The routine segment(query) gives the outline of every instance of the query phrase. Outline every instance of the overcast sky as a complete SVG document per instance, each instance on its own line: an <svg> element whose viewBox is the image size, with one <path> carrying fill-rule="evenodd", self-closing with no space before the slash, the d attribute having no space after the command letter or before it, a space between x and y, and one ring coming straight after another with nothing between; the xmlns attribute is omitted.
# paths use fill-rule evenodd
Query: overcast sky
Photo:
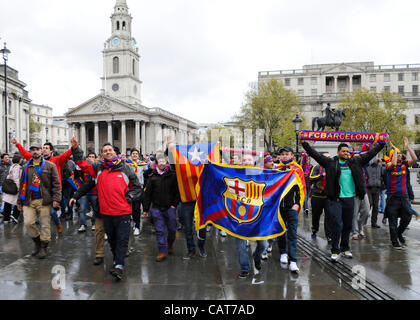
<svg viewBox="0 0 420 320"><path fill-rule="evenodd" d="M126 0L133 19L133 35L137 41L141 55L140 77L143 82L142 93L143 106L162 108L199 123L225 121L239 111L250 83L256 81L259 71L302 68L305 64L343 62L373 61L377 64L420 63L419 19L420 1L355 0L351 1L323 0L292 1L274 0L156 0ZM0 0L0 42L6 41L10 50L9 65L19 71L20 79L25 82L33 103L50 105L57 116L99 94L101 87L103 44L111 35L111 17L116 0Z"/></svg>

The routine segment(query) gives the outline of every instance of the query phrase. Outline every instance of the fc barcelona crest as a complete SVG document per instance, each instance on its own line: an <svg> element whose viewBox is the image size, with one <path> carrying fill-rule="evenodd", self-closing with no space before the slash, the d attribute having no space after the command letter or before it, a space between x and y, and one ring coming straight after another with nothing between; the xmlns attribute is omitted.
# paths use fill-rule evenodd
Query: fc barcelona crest
<svg viewBox="0 0 420 320"><path fill-rule="evenodd" d="M249 223L257 219L264 204L263 197L263 193L267 183L257 183L251 180L249 181L244 181L238 178L232 179L228 178L224 178L226 189L223 194L225 207L231 217L239 223Z"/></svg>

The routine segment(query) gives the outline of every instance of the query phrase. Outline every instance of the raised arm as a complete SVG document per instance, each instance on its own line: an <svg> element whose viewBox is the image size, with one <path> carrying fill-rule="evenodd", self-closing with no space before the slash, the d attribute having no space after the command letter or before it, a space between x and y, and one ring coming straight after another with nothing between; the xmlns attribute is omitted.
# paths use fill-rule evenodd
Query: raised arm
<svg viewBox="0 0 420 320"><path fill-rule="evenodd" d="M19 143L17 141L14 137L11 141L12 144L15 144L21 155L27 160L31 160L32 158L32 156L30 152L29 152Z"/></svg>
<svg viewBox="0 0 420 320"><path fill-rule="evenodd" d="M386 145L384 144L377 144L376 146L364 154L361 155L360 158L361 163L363 166L369 163L369 161L375 157L383 148Z"/></svg>
<svg viewBox="0 0 420 320"><path fill-rule="evenodd" d="M319 153L309 145L309 143L301 141L303 147L309 156L310 156L322 166L325 168L327 165L330 158L327 157L322 155Z"/></svg>
<svg viewBox="0 0 420 320"><path fill-rule="evenodd" d="M406 137L404 137L404 141L406 149L409 151L411 159L409 160L408 161L408 166L410 167L417 161L417 157L415 153L411 148L409 145L408 138Z"/></svg>

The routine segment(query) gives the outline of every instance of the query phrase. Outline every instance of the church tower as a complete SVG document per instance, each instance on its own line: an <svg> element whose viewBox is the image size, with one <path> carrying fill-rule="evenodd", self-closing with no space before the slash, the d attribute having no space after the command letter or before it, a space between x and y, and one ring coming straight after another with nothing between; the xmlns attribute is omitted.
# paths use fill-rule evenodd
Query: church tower
<svg viewBox="0 0 420 320"><path fill-rule="evenodd" d="M130 104L141 104L141 82L139 78L139 63L140 57L136 41L132 36L132 17L129 12L126 0L116 0L114 11L111 17L112 28L111 29L111 37L105 42L103 54L104 64L104 76L101 78L103 82L103 89L107 95L118 99Z"/></svg>

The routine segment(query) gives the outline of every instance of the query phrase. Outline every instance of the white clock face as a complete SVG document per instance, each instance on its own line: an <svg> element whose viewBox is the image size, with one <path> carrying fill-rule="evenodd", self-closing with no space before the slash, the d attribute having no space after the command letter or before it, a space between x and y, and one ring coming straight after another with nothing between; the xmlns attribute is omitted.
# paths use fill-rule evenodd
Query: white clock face
<svg viewBox="0 0 420 320"><path fill-rule="evenodd" d="M131 44L134 50L136 44L134 40L133 41L132 39Z"/></svg>
<svg viewBox="0 0 420 320"><path fill-rule="evenodd" d="M114 37L116 38L113 38L112 42L114 46L118 46L120 43L120 39L118 37Z"/></svg>

